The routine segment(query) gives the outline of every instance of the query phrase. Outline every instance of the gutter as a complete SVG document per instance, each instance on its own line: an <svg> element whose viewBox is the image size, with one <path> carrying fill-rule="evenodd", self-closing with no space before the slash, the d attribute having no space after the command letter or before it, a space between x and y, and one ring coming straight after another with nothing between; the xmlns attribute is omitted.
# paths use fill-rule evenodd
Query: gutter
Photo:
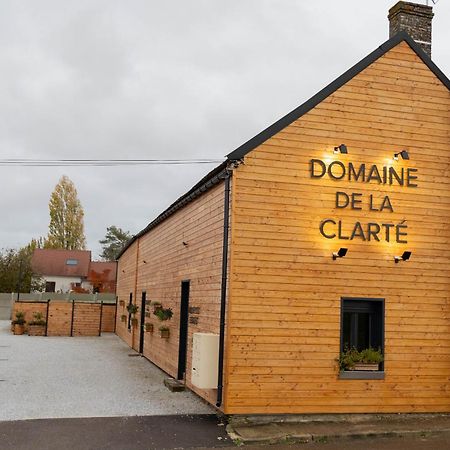
<svg viewBox="0 0 450 450"><path fill-rule="evenodd" d="M227 287L228 261L229 235L230 200L230 184L232 172L227 169L224 175L225 182L224 197L224 213L223 236L222 274L221 289L220 325L219 337L218 376L217 398L216 405L218 407L222 406L223 390L223 383L225 335L225 323L226 309Z"/></svg>

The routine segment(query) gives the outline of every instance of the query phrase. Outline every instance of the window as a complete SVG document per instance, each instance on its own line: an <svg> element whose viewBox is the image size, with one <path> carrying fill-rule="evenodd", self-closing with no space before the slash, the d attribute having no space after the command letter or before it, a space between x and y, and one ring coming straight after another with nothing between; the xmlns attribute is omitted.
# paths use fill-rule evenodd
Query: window
<svg viewBox="0 0 450 450"><path fill-rule="evenodd" d="M67 259L66 261L66 265L76 265L78 264L78 260L76 259Z"/></svg>
<svg viewBox="0 0 450 450"><path fill-rule="evenodd" d="M384 299L356 298L342 298L341 303L341 353L346 349L356 348L359 352L370 347L376 350L380 349L384 355ZM372 372L362 373L357 371L353 372L340 372L340 378L355 379L384 379L384 365L382 362L379 367L379 372Z"/></svg>
<svg viewBox="0 0 450 450"><path fill-rule="evenodd" d="M366 349L370 347L383 350L384 344L384 299L362 299L344 298L342 301L342 316L341 339L341 351L345 348L355 348L359 351Z"/></svg>
<svg viewBox="0 0 450 450"><path fill-rule="evenodd" d="M55 292L55 282L49 282L47 281L45 285L45 292Z"/></svg>

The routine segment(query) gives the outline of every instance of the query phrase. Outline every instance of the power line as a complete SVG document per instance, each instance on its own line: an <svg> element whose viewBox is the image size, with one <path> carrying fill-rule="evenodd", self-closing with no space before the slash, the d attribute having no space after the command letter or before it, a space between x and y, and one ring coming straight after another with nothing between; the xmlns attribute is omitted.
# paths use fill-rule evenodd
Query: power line
<svg viewBox="0 0 450 450"><path fill-rule="evenodd" d="M223 162L223 160L215 159L129 159L0 159L0 166L42 167L83 166L107 167L128 166L151 165L181 165L204 164L215 164Z"/></svg>

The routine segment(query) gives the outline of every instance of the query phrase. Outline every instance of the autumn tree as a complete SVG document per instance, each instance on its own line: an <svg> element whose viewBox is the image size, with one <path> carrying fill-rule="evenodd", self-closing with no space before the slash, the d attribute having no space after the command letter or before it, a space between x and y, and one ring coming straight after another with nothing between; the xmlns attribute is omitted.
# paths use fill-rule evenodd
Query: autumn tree
<svg viewBox="0 0 450 450"><path fill-rule="evenodd" d="M82 250L86 248L86 241L84 233L84 211L78 198L77 191L74 184L66 175L62 176L51 195L49 204L50 220L48 238L45 247L50 248L73 250Z"/></svg>
<svg viewBox="0 0 450 450"><path fill-rule="evenodd" d="M104 239L100 240L99 242L102 246L102 251L100 255L101 258L107 261L114 261L125 246L128 241L132 236L129 232L122 229L113 225L114 226L107 227L107 231Z"/></svg>

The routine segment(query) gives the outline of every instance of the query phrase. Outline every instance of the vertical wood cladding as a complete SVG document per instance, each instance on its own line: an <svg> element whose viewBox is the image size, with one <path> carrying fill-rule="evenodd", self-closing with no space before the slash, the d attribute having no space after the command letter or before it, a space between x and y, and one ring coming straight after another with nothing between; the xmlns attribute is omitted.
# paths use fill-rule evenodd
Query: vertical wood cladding
<svg viewBox="0 0 450 450"><path fill-rule="evenodd" d="M245 161L233 174L232 246L228 327L226 413L299 413L450 412L450 227L450 93L404 41L388 52L317 106L246 156ZM373 297L385 299L385 380L339 380L336 360L340 350L340 297ZM310 159L384 165L418 168L418 188L407 188L399 186L310 178ZM326 239L319 232L320 221L330 217L346 224L376 222L406 223L408 227L407 245L398 242ZM389 195L394 212L335 208L335 191L355 192L378 198ZM395 264L392 258L406 250L412 251L411 261ZM406 148L412 159L393 163L392 156ZM342 246L349 249L346 257L333 262L331 254ZM347 144L349 155L333 155L333 148L343 143Z"/></svg>
<svg viewBox="0 0 450 450"><path fill-rule="evenodd" d="M134 336L134 349L138 348L139 343L138 326L135 332L127 332L126 324L120 321L121 314L125 314L130 292L133 292L133 302L140 307L142 292L146 291L147 303L145 322L153 324L153 332L144 332L144 355L173 377L177 377L181 285L181 281L190 280L190 290L189 305L195 307L197 323L190 322L188 327L187 367L186 372L187 386L212 403L215 403L216 390L198 390L191 384L192 336L194 332L204 332L219 333L220 290L221 285L223 224L224 184L220 183L175 213L139 239L139 255L137 255L137 241L120 257L118 272L118 292L119 300L124 300L124 306L118 306L117 319L117 334L130 345ZM174 317L170 320L161 321L155 316L151 304L155 301L161 302L164 308L172 308ZM170 338L166 339L160 337L159 326L167 326L170 330ZM136 316L140 319L140 310Z"/></svg>
<svg viewBox="0 0 450 450"><path fill-rule="evenodd" d="M97 303L92 303L76 302L73 306L72 302L54 300L49 302L48 307L48 336L70 336L72 330L74 336L99 336L100 319L102 324L101 329L102 332L114 332L115 309L115 305L107 304L103 304L103 311L101 311L102 305ZM25 313L25 319L27 323L33 320L35 312L40 312L45 320L47 317L47 302L14 302L13 317L16 311L21 311ZM73 326L71 322L73 316Z"/></svg>

